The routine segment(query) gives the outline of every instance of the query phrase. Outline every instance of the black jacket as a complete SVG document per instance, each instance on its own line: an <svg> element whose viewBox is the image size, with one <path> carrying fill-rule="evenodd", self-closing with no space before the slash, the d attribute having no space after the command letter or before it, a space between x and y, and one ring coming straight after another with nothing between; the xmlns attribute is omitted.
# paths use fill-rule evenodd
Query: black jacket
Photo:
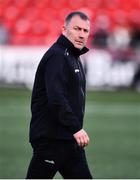
<svg viewBox="0 0 140 180"><path fill-rule="evenodd" d="M83 125L83 121L85 106L85 76L82 65L79 59L80 55L85 53L89 50L85 47L81 50L77 49L73 45L65 36L61 35L56 42L52 46L44 55L42 59L39 64L36 74L33 89L32 95L31 108L32 116L30 126L30 142L33 142L37 140L46 138L57 139L73 139L73 134L80 130Z"/></svg>

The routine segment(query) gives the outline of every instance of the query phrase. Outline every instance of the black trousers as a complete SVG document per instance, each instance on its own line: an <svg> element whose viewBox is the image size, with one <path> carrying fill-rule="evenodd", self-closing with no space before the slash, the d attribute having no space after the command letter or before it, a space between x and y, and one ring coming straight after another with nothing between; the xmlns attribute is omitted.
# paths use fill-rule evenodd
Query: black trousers
<svg viewBox="0 0 140 180"><path fill-rule="evenodd" d="M70 141L48 141L50 142L41 143L35 144L37 145L32 145L33 147L33 156L30 163L27 174L26 179L52 179L55 175L58 170L64 179L92 179L92 175L90 173L87 162L84 149L78 146L76 142Z"/></svg>

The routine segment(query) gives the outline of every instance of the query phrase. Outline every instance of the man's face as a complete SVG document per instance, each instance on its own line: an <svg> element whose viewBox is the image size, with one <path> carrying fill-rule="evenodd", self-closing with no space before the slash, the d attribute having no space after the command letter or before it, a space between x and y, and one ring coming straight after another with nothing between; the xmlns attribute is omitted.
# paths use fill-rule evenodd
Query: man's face
<svg viewBox="0 0 140 180"><path fill-rule="evenodd" d="M63 28L63 32L62 30L63 35L67 37L73 44L75 48L81 49L85 46L86 46L87 41L88 39L90 28L90 24L89 20L85 20L81 19L78 15L76 16L74 16L71 20L67 26L66 24Z"/></svg>

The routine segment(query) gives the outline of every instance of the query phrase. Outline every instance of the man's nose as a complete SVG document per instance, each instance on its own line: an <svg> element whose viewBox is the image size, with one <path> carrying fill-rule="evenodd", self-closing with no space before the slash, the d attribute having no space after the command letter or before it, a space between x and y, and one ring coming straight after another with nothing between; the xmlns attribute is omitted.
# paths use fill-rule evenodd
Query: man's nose
<svg viewBox="0 0 140 180"><path fill-rule="evenodd" d="M86 37L85 36L85 34L84 30L81 30L79 33L79 37L82 38Z"/></svg>

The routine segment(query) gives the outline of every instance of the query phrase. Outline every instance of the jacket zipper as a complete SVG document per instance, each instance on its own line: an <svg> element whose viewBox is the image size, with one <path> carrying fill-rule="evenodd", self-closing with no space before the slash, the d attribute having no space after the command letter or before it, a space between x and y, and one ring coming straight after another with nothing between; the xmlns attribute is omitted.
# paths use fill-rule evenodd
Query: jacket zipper
<svg viewBox="0 0 140 180"><path fill-rule="evenodd" d="M84 80L84 78L83 71L80 64L81 63L79 58L78 57L77 64L80 71L80 76L82 77L80 77L83 82ZM80 88L83 98L84 100L85 98L85 94L82 88L82 84L80 85L81 87ZM84 106L82 104L82 112L84 115Z"/></svg>

